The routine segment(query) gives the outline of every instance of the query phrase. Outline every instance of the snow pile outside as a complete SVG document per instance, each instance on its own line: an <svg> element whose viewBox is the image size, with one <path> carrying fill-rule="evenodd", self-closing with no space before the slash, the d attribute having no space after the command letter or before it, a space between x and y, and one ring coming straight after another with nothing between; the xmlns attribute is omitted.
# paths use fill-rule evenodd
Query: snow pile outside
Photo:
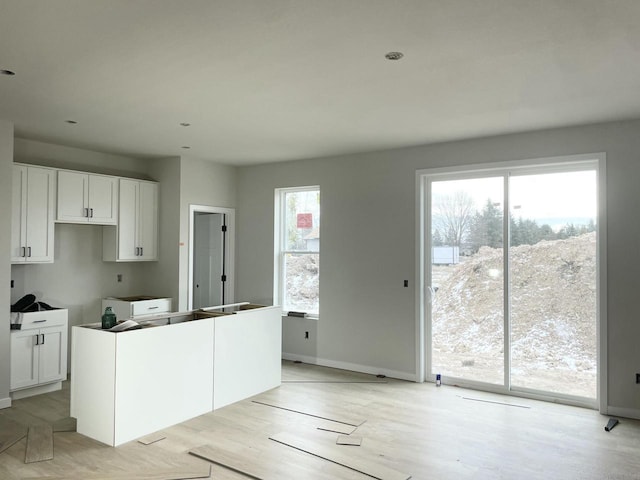
<svg viewBox="0 0 640 480"><path fill-rule="evenodd" d="M511 322L511 384L515 386L594 398L596 394L596 234L592 232L564 240L542 241L534 245L522 245L510 248ZM461 264L449 266L434 266L433 274L438 288L433 301L433 372L502 385L504 374L504 346L503 249L483 247Z"/></svg>

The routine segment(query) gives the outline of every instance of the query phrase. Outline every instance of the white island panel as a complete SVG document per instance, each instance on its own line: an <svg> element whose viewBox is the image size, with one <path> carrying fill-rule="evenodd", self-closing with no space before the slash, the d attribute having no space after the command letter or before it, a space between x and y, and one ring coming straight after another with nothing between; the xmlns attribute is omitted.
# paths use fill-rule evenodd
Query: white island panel
<svg viewBox="0 0 640 480"><path fill-rule="evenodd" d="M72 328L71 379L71 392L70 415L77 419L77 432L109 445L114 445L115 417L115 412L116 338L116 334L75 326Z"/></svg>
<svg viewBox="0 0 640 480"><path fill-rule="evenodd" d="M102 330L97 325L73 326L72 333L71 415L78 420L78 432L109 445L116 446L262 392L279 386L281 381L281 311L279 307L260 307L228 314L194 311L148 317L144 321L144 328L116 333Z"/></svg>
<svg viewBox="0 0 640 480"><path fill-rule="evenodd" d="M264 307L247 310L242 310L233 315L219 317L215 319L215 346L214 379L214 410L281 385L281 344L282 340L281 307Z"/></svg>
<svg viewBox="0 0 640 480"><path fill-rule="evenodd" d="M116 428L114 445L118 445L211 411L212 407L213 375L213 348L214 328L213 319L200 320L109 335L117 336L116 413Z"/></svg>

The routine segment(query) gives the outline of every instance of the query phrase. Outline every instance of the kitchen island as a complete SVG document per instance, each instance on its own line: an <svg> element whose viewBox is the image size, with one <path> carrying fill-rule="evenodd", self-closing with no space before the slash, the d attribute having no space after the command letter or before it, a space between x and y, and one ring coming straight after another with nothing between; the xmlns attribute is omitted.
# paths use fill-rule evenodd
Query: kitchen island
<svg viewBox="0 0 640 480"><path fill-rule="evenodd" d="M226 308L219 307L147 317L139 323L142 328L117 333L101 329L99 325L73 326L72 331L71 376L71 416L77 418L77 432L113 447L281 385L281 308L274 306L262 306L245 303Z"/></svg>

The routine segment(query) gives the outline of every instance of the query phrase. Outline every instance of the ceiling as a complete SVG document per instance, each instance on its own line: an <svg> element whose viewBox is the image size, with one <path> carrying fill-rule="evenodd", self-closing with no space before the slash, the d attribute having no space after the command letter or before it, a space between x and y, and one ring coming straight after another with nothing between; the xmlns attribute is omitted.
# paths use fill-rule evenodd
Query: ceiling
<svg viewBox="0 0 640 480"><path fill-rule="evenodd" d="M18 137L143 158L186 155L228 164L241 165L362 152L522 131L640 117L640 0L71 0L0 0L0 68L15 71L15 76L0 76L0 117L13 122ZM389 51L403 51L405 57L394 62L384 58Z"/></svg>

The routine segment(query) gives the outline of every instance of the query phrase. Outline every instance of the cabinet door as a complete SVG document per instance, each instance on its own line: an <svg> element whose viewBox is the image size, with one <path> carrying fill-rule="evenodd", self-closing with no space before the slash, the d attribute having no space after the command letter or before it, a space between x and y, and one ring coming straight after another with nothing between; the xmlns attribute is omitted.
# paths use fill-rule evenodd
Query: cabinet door
<svg viewBox="0 0 640 480"><path fill-rule="evenodd" d="M158 214L158 185L152 183L140 182L139 191L139 206L138 245L141 249L140 260L157 260Z"/></svg>
<svg viewBox="0 0 640 480"><path fill-rule="evenodd" d="M94 175L88 175L89 188L88 191L89 222L106 225L115 225L117 222L117 179L113 177Z"/></svg>
<svg viewBox="0 0 640 480"><path fill-rule="evenodd" d="M42 328L39 330L40 336L39 344L37 347L39 353L38 364L39 377L38 381L40 384L66 379L66 326L57 326L53 327Z"/></svg>
<svg viewBox="0 0 640 480"><path fill-rule="evenodd" d="M124 179L120 179L119 204L118 241L117 260L138 260L137 232L138 214L137 202L139 182Z"/></svg>
<svg viewBox="0 0 640 480"><path fill-rule="evenodd" d="M26 223L24 219L25 214L26 196L26 187L27 167L14 165L12 173L13 177L12 182L12 216L11 239L11 262L16 263L25 262L26 258L25 254L26 250Z"/></svg>
<svg viewBox="0 0 640 480"><path fill-rule="evenodd" d="M26 228L26 261L39 263L54 262L54 244L53 240L54 230L53 212L54 190L54 171L46 168L27 167L26 214L25 218Z"/></svg>
<svg viewBox="0 0 640 480"><path fill-rule="evenodd" d="M87 223L88 219L88 174L65 171L59 171L58 175L57 220L61 222L76 223Z"/></svg>
<svg viewBox="0 0 640 480"><path fill-rule="evenodd" d="M32 386L38 383L38 346L36 345L38 336L38 330L26 330L11 333L11 360L10 389L12 390Z"/></svg>

